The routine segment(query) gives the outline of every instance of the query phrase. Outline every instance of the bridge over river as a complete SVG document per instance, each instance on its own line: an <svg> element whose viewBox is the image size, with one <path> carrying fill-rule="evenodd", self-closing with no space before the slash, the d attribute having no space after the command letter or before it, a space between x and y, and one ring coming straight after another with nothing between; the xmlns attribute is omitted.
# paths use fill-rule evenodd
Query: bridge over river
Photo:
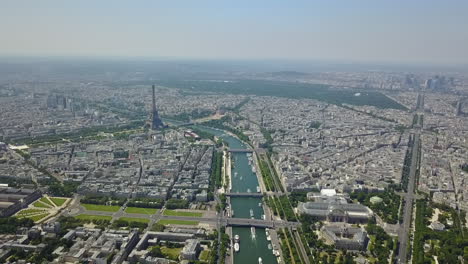
<svg viewBox="0 0 468 264"><path fill-rule="evenodd" d="M226 196L233 197L263 197L263 194L261 193L243 192L228 192L230 193L225 193Z"/></svg>
<svg viewBox="0 0 468 264"><path fill-rule="evenodd" d="M160 219L186 220L191 221L207 222L212 223L216 223L219 221L221 225L226 226L233 226L250 227L269 228L273 228L296 227L302 225L298 222L278 221L271 221L258 219L238 218L216 217L218 218L198 217L174 216L168 216L162 215Z"/></svg>

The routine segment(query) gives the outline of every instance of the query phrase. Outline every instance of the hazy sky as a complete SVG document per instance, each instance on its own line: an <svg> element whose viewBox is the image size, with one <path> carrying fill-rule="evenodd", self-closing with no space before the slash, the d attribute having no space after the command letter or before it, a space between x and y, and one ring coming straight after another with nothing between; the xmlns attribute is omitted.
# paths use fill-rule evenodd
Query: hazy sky
<svg viewBox="0 0 468 264"><path fill-rule="evenodd" d="M91 0L64 1L60 0L2 0L0 6L0 55L44 55L173 57L182 58L263 59L267 58L354 61L424 62L468 64L468 0L310 0L221 0L207 1L201 0L169 1L143 0Z"/></svg>

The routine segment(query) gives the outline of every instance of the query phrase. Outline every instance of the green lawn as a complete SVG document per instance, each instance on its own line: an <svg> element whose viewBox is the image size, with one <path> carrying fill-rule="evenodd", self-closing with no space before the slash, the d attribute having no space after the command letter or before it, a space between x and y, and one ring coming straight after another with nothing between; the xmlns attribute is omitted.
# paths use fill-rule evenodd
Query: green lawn
<svg viewBox="0 0 468 264"><path fill-rule="evenodd" d="M151 226L151 231L155 231L160 232L164 231L165 227L165 226L159 223L154 223L152 227Z"/></svg>
<svg viewBox="0 0 468 264"><path fill-rule="evenodd" d="M49 205L52 207L56 207L55 206L47 197L44 197L40 198L40 201Z"/></svg>
<svg viewBox="0 0 468 264"><path fill-rule="evenodd" d="M49 199L58 207L62 206L66 201L67 200L66 198L62 198L50 197Z"/></svg>
<svg viewBox="0 0 468 264"><path fill-rule="evenodd" d="M126 213L141 214L145 214L150 215L154 214L159 210L157 209L151 208L147 208L131 207L127 207L125 210Z"/></svg>
<svg viewBox="0 0 468 264"><path fill-rule="evenodd" d="M118 219L121 220L129 222L134 222L149 223L149 219L143 218L136 218L126 217L122 217Z"/></svg>
<svg viewBox="0 0 468 264"><path fill-rule="evenodd" d="M164 213L164 215L168 216L172 216L193 217L202 217L203 215L203 213L195 212L176 211L174 210L165 210Z"/></svg>
<svg viewBox="0 0 468 264"><path fill-rule="evenodd" d="M172 224L177 225L197 225L200 223L197 221L179 220L169 219L164 219L162 220L161 220L157 223L164 225Z"/></svg>
<svg viewBox="0 0 468 264"><path fill-rule="evenodd" d="M112 218L111 216L97 215L81 214L75 217L76 218L82 220L109 220L109 222Z"/></svg>
<svg viewBox="0 0 468 264"><path fill-rule="evenodd" d="M105 205L87 204L81 204L86 210L97 211L115 212L117 212L120 208L120 206L109 206Z"/></svg>
<svg viewBox="0 0 468 264"><path fill-rule="evenodd" d="M38 209L25 209L16 214L20 217L32 214L34 215L35 214L39 214L48 212L46 210Z"/></svg>
<svg viewBox="0 0 468 264"><path fill-rule="evenodd" d="M170 259L177 260L179 256L182 249L183 248L173 248L161 247L161 252Z"/></svg>
<svg viewBox="0 0 468 264"><path fill-rule="evenodd" d="M29 218L35 222L40 220L49 215L50 214L47 213L43 214L35 215L27 217L28 218Z"/></svg>
<svg viewBox="0 0 468 264"><path fill-rule="evenodd" d="M34 208L35 207L42 208L52 208L55 206L51 206L47 204L45 204L39 201L37 201L33 203Z"/></svg>
<svg viewBox="0 0 468 264"><path fill-rule="evenodd" d="M200 253L199 258L201 261L205 261L207 262L209 260L210 254L211 251L209 250L204 250Z"/></svg>

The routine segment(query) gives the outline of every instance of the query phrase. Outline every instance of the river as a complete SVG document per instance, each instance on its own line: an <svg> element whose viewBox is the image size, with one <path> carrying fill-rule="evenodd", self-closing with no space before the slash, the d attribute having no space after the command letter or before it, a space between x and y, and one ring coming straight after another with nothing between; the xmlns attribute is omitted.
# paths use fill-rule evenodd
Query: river
<svg viewBox="0 0 468 264"><path fill-rule="evenodd" d="M265 264L277 264L276 258L268 247L270 243L266 237L266 233L264 228L255 228L255 232L252 232L251 228L245 227L233 227L232 232L233 236L237 234L240 238L240 251L234 254L234 264L257 264L260 256ZM256 175L253 171L248 158L247 153L232 153L233 166L231 168L232 187L231 192L256 192L259 185L258 179ZM261 219L264 213L262 205L262 198L257 198L233 197L230 200L232 209L236 218L251 218L250 210L252 210L254 219ZM227 142L230 148L237 149L244 149L248 147L237 138L230 135L220 130L199 126L196 127L215 135Z"/></svg>

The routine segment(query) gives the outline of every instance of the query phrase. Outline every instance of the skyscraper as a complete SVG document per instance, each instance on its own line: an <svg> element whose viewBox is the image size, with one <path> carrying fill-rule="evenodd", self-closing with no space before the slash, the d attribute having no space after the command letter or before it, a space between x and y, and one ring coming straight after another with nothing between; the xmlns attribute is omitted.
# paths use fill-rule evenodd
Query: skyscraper
<svg viewBox="0 0 468 264"><path fill-rule="evenodd" d="M159 129L164 127L164 125L160 117L156 108L155 95L155 85L152 85L152 121L151 128L154 130Z"/></svg>

